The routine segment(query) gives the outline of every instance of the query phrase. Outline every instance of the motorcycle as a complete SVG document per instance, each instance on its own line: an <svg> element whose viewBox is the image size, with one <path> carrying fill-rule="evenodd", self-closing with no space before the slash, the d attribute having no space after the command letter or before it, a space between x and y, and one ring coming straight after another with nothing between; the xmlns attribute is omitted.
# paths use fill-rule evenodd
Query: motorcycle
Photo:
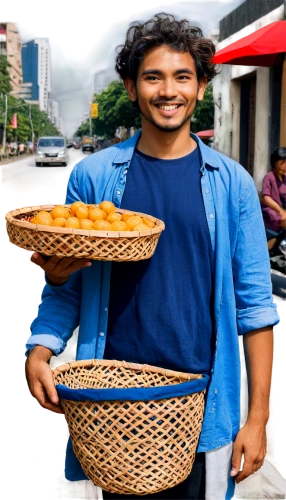
<svg viewBox="0 0 286 500"><path fill-rule="evenodd" d="M286 233L282 233L281 235L277 237L277 240L273 248L269 251L270 263L271 269L278 271L286 275Z"/></svg>

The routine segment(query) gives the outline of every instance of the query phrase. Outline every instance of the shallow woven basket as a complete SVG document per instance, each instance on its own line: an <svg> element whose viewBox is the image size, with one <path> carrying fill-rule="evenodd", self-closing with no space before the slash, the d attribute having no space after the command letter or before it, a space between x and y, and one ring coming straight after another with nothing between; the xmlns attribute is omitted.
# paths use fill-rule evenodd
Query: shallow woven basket
<svg viewBox="0 0 286 500"><path fill-rule="evenodd" d="M150 258L153 254L156 248L160 234L165 227L163 222L160 220L148 215L116 208L116 212L134 214L142 216L155 223L155 228L143 231L123 231L125 232L111 231L85 230L79 229L55 227L33 224L19 219L26 217L32 217L41 210L51 211L55 205L27 207L9 212L6 216L7 224L7 231L9 236L10 242L22 248L33 251L37 251L45 255L50 256L85 258L93 260L122 261L136 261ZM70 205L63 205L69 208Z"/></svg>
<svg viewBox="0 0 286 500"><path fill-rule="evenodd" d="M204 395L208 376L181 373L152 366L124 362L104 360L75 361L58 367L53 373L54 379L69 428L74 451L87 477L95 484L104 490L120 494L129 494L144 495L168 489L183 481L191 472L202 423L204 408Z"/></svg>

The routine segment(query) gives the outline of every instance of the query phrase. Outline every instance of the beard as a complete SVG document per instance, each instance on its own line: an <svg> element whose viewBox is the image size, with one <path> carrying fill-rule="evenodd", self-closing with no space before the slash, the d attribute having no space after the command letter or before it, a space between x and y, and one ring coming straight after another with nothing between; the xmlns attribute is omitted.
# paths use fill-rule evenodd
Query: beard
<svg viewBox="0 0 286 500"><path fill-rule="evenodd" d="M143 117L150 123L155 126L158 130L169 133L177 131L184 126L187 121L191 121L191 118L195 110L195 106L188 115L184 117L184 118L179 124L173 125L163 125L159 123L150 116L147 116L143 113L139 103L138 98L136 102L137 103L134 103L139 111L142 117Z"/></svg>

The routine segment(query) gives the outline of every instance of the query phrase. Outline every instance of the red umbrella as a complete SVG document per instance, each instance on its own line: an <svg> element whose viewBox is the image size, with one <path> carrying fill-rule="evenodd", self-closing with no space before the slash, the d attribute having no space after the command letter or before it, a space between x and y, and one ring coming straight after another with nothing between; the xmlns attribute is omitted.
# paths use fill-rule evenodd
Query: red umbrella
<svg viewBox="0 0 286 500"><path fill-rule="evenodd" d="M217 64L247 65L252 66L262 66L269 67L274 65L282 59L282 54L280 53L286 52L286 21L276 21L233 43L223 49L218 51L213 58L213 62Z"/></svg>
<svg viewBox="0 0 286 500"><path fill-rule="evenodd" d="M210 130L206 130L197 132L196 135L201 138L206 139L212 138L214 135L214 130L212 129Z"/></svg>

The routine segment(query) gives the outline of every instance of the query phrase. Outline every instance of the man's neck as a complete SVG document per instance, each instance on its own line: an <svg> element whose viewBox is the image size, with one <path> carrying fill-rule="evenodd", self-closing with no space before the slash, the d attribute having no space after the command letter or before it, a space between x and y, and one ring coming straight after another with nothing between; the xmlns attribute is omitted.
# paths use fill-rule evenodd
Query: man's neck
<svg viewBox="0 0 286 500"><path fill-rule="evenodd" d="M167 132L160 130L152 124L143 119L142 124L142 132L137 145L137 149L144 154L157 158L166 159L174 159L186 156L196 149L197 145L196 141L190 137L190 126L188 121L180 130L172 132Z"/></svg>

